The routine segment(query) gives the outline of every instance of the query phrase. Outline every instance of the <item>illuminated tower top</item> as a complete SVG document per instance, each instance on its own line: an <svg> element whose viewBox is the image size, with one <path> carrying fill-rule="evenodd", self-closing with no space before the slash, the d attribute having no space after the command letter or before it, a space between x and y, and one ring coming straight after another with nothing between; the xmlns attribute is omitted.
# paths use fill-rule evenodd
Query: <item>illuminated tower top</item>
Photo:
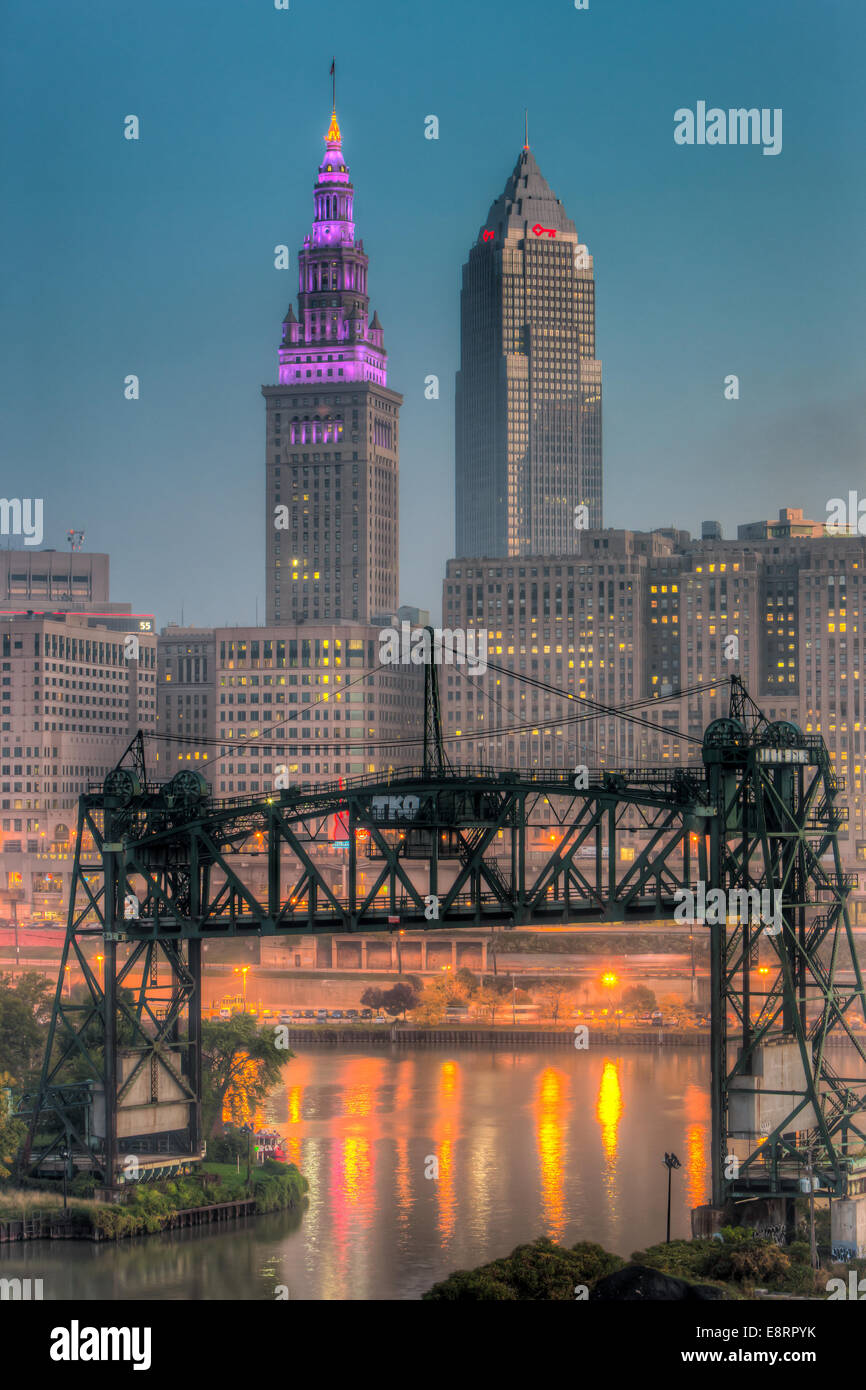
<svg viewBox="0 0 866 1390"><path fill-rule="evenodd" d="M342 136L334 108L325 141L325 152L314 187L314 218L311 233L305 237L299 256L298 311L291 304L283 323L282 342L279 351L279 383L289 385L364 380L387 385L387 358L383 344L383 334L377 315L370 321L367 279L368 260L361 240L356 240L353 213L354 190L342 150Z"/></svg>

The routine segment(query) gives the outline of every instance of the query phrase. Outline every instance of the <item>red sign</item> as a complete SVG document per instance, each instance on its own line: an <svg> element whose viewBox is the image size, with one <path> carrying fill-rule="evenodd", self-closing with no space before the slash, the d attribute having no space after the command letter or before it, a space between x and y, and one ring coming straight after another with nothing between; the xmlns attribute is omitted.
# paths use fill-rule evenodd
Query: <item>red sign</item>
<svg viewBox="0 0 866 1390"><path fill-rule="evenodd" d="M488 229L484 229L482 233L482 239L485 241L493 240L495 236L495 231Z"/></svg>
<svg viewBox="0 0 866 1390"><path fill-rule="evenodd" d="M387 919L388 924L399 924L400 918L399 916L391 916L389 915Z"/></svg>
<svg viewBox="0 0 866 1390"><path fill-rule="evenodd" d="M540 224L535 224L531 230L535 236L539 237L545 234L550 238L555 238L557 233L555 229L549 229L544 227Z"/></svg>

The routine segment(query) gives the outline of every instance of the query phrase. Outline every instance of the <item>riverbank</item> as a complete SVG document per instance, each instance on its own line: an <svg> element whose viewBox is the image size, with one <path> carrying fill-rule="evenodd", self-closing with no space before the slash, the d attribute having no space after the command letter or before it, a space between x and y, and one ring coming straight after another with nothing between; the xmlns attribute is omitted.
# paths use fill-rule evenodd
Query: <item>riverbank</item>
<svg viewBox="0 0 866 1390"><path fill-rule="evenodd" d="M294 1165L267 1161L253 1170L249 1192L244 1175L236 1174L230 1165L204 1164L200 1170L183 1177L152 1185L131 1185L120 1194L120 1200L109 1202L72 1198L64 1210L61 1198L54 1192L9 1187L0 1190L0 1244L31 1240L75 1240L108 1241L193 1226L204 1226L297 1207L304 1202L310 1186Z"/></svg>
<svg viewBox="0 0 866 1390"><path fill-rule="evenodd" d="M342 1047L395 1046L406 1047L465 1046L490 1046L511 1048L578 1045L576 1027L501 1026L497 1027L437 1026L416 1027L402 1024L383 1026L311 1024L307 1026L274 1025L287 1027L288 1046L337 1048ZM585 1026L587 1030L587 1046L648 1047L708 1049L710 1045L710 1029L643 1028L599 1028L589 1019ZM847 1037L832 1035L826 1041L826 1046L835 1050L851 1046Z"/></svg>
<svg viewBox="0 0 866 1390"><path fill-rule="evenodd" d="M535 1047L540 1046L574 1046L580 1041L574 1027L547 1029L529 1026L488 1027L444 1026L416 1027L408 1025L365 1027L361 1024L335 1028L324 1024L305 1027L288 1026L288 1046L357 1047L396 1045L403 1047L457 1046ZM589 1046L655 1046L701 1048L709 1048L709 1030L643 1029L597 1029L590 1020L586 1025Z"/></svg>

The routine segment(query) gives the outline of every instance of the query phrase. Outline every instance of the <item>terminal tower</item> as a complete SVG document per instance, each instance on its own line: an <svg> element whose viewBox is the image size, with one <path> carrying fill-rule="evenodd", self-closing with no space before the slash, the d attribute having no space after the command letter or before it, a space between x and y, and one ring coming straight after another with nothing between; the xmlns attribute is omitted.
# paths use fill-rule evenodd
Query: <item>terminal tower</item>
<svg viewBox="0 0 866 1390"><path fill-rule="evenodd" d="M266 404L266 579L267 624L341 620L368 621L371 616L395 611L398 603L398 482L399 412L403 397L389 388L383 329L376 314L370 315L367 254L354 226L354 189L343 151L341 130L334 109L325 139L325 153L313 188L313 223L298 255L297 308L291 303L283 321L277 385L262 386Z"/></svg>

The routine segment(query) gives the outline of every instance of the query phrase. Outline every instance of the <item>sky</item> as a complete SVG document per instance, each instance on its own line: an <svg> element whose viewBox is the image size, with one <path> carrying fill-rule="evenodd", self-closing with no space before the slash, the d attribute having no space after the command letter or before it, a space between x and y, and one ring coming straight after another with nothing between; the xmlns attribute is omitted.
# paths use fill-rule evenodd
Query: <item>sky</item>
<svg viewBox="0 0 866 1390"><path fill-rule="evenodd" d="M390 386L401 393L401 601L440 612L443 569L454 548L454 374L458 366L460 267L521 152L525 107L537 162L593 255L597 288L597 352L603 364L604 525L642 529L673 524L694 533L711 517L735 537L737 523L775 515L786 504L824 520L829 497L864 493L864 131L866 11L860 0L731 0L720 6L685 0L561 0L428 3L288 0L148 0L147 5L19 3L0 20L0 253L2 257L2 495L44 499L44 546L64 549L69 528L85 529L85 549L111 555L112 598L168 621L207 625L264 621L264 385L275 382L281 321L296 292L297 252L312 221L312 187L331 111L330 62L336 56L338 114L355 190L356 229L370 258L369 291L385 331ZM697 105L783 109L782 150L676 145L674 111ZM289 245L290 270L274 268L274 246ZM140 118L140 140L123 138L128 114ZM140 399L125 400L124 379L139 376ZM424 399L427 375L440 377L439 400ZM439 140L425 140L425 117L439 117ZM738 375L740 398L725 400L724 380Z"/></svg>

